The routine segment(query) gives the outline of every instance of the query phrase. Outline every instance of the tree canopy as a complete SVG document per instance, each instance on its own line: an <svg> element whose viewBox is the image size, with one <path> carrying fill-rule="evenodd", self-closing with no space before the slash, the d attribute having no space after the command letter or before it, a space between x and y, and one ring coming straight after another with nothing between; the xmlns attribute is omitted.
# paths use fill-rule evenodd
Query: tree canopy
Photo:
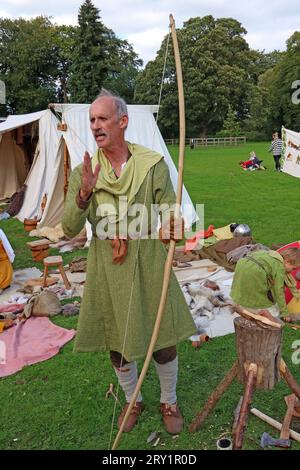
<svg viewBox="0 0 300 470"><path fill-rule="evenodd" d="M119 39L112 30L108 29L102 22L99 11L90 0L85 0L79 9L78 20L78 26L59 26L53 23L50 18L42 16L28 20L21 18L15 20L0 18L0 79L5 83L6 91L6 106L2 106L3 114L10 113L28 113L45 108L51 102L91 102L100 91L103 85L124 97L128 102L132 102L136 78L143 63L127 41Z"/></svg>
<svg viewBox="0 0 300 470"><path fill-rule="evenodd" d="M179 133L178 126L178 97L172 41L167 41L167 35L163 40L155 59L142 70L142 62L128 41L121 39L103 23L100 13L91 0L84 0L78 11L78 26L57 26L49 17L41 16L28 20L21 18L14 20L0 17L0 78L6 85L6 113L27 113L45 108L49 102L91 102L104 87L121 96L129 103L154 104L158 103L162 78L163 88L159 122L164 137L177 137ZM270 133L283 125L296 130L300 130L300 32L295 32L288 38L286 51L257 51L250 48L245 38L247 32L240 22L232 18L216 18L210 15L188 19L177 32L181 58L185 91L187 135L191 137L214 135L220 132L241 132L254 139L269 137ZM162 74L167 42L169 46L164 78Z"/></svg>

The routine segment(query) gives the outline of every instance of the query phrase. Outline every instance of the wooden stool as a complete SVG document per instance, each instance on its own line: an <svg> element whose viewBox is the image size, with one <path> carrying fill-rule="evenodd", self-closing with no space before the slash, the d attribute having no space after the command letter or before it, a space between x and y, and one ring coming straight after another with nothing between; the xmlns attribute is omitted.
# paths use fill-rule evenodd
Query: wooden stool
<svg viewBox="0 0 300 470"><path fill-rule="evenodd" d="M71 285L65 273L63 266L63 260L61 256L48 256L50 257L46 257L43 261L45 268L44 267L43 287L46 287L47 283L48 268L53 266L58 267L59 270L65 285L66 289L70 289Z"/></svg>

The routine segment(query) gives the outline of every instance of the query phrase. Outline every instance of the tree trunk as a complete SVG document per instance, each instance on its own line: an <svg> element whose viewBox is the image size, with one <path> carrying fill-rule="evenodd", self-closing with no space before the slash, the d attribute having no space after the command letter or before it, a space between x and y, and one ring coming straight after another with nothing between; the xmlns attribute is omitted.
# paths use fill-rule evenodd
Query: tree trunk
<svg viewBox="0 0 300 470"><path fill-rule="evenodd" d="M238 316L234 321L236 334L236 343L238 359L238 367L237 380L241 383L246 384L247 380L247 373L250 363L257 364L257 370L256 389L273 389L280 379L280 371L279 369L281 357L282 329L277 328L270 326L265 326Z"/></svg>

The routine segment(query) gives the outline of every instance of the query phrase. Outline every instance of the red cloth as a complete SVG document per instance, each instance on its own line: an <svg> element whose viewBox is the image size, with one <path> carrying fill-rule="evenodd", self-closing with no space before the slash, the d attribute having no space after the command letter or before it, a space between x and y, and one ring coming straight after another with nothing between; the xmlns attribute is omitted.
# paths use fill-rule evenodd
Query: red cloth
<svg viewBox="0 0 300 470"><path fill-rule="evenodd" d="M25 304L1 304L0 307L0 314L4 312L8 312L18 314L16 313L20 313L23 311L24 307Z"/></svg>
<svg viewBox="0 0 300 470"><path fill-rule="evenodd" d="M247 168L252 165L253 165L253 161L251 160L247 160L249 161L245 161L240 165L244 168Z"/></svg>
<svg viewBox="0 0 300 470"><path fill-rule="evenodd" d="M40 362L49 359L58 353L60 348L66 343L70 341L76 334L75 330L68 330L53 324L47 317L30 317L26 322L18 324L6 330L0 334L0 377L5 377L14 374L26 366Z"/></svg>
<svg viewBox="0 0 300 470"><path fill-rule="evenodd" d="M214 225L210 225L207 230L202 230L197 232L194 237L187 239L185 245L184 252L193 250L196 246L198 242L201 238L203 239L211 237L213 234L213 230L215 229Z"/></svg>

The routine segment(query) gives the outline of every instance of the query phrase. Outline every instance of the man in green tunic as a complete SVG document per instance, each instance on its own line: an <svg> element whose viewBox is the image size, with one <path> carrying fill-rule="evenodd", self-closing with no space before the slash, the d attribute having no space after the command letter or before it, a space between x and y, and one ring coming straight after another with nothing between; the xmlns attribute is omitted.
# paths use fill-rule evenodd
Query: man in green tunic
<svg viewBox="0 0 300 470"><path fill-rule="evenodd" d="M288 285L292 290L295 296L299 296L294 279L288 273L300 266L300 249L294 247L283 250L279 253L274 251L257 251L239 260L236 266L232 287L230 295L234 301L253 313L263 313L266 317L269 313L275 318L280 316L284 317L288 315L287 306L285 300L284 285Z"/></svg>
<svg viewBox="0 0 300 470"><path fill-rule="evenodd" d="M166 163L161 155L142 146L126 142L124 137L128 122L127 104L120 98L103 89L90 108L90 124L98 149L92 159L86 151L83 163L73 170L70 180L62 225L66 235L72 237L79 233L87 220L91 223L93 235L88 256L87 275L75 343L75 351L110 351L110 357L127 402L117 422L120 427L137 383L138 376L136 359L145 357L150 340L159 303L166 252L165 244L149 235L157 231L157 220L153 222L149 216L153 204L159 205L164 216L170 217L170 209L176 200ZM194 333L196 329L190 313L174 274L172 273L161 327L153 356L161 387L160 408L167 431L174 435L182 431L183 421L177 402L176 390L178 367L176 344ZM130 432L144 408L140 393L124 430ZM138 230L134 230L137 215L133 209L143 207L143 216L139 219ZM175 230L166 229L160 232L165 240L167 232L172 239L176 239Z"/></svg>

